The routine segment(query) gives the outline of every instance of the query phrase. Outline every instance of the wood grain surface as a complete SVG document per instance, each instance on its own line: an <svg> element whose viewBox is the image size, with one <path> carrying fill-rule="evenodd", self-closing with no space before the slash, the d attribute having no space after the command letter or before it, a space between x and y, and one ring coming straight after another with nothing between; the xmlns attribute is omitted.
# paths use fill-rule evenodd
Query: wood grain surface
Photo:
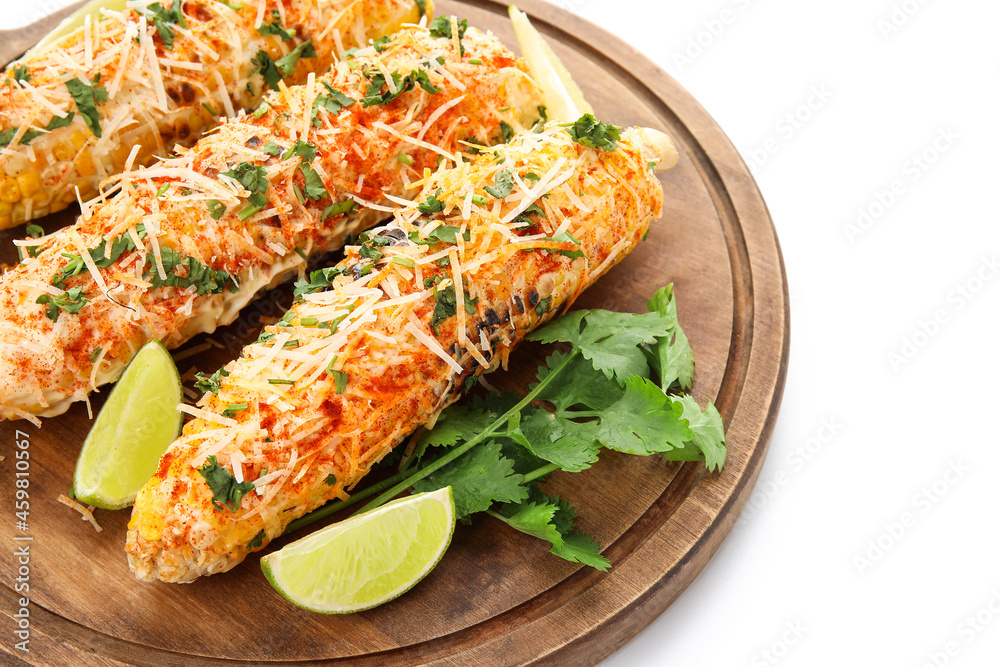
<svg viewBox="0 0 1000 667"><path fill-rule="evenodd" d="M570 499L579 510L578 526L602 543L613 566L608 574L581 568L549 555L543 544L484 515L457 529L453 544L437 569L406 596L375 610L348 616L320 616L289 606L264 580L255 554L231 572L180 585L139 583L129 572L123 550L128 511L95 513L105 531L98 533L55 499L69 490L75 460L90 422L82 404L37 429L25 424L0 424L0 531L0 598L2 659L40 665L196 665L280 663L352 665L589 665L612 653L660 614L696 577L731 529L757 478L776 419L785 378L789 339L788 297L780 250L766 207L747 168L723 132L683 88L630 46L583 20L539 0L526 0L522 6L578 79L600 118L621 125L645 125L665 130L675 138L682 156L677 168L661 176L666 196L664 215L638 249L581 298L578 306L642 312L653 291L669 282L675 283L681 321L697 356L694 396L715 402L726 422L729 457L722 473L704 474L704 466L606 453L594 468L579 474L555 473L543 484L544 490ZM280 316L291 300L289 289L280 289L251 304L238 322L212 335L223 346L178 361L182 373L192 366L211 371L237 355L241 346L255 338L263 320ZM17 535L30 535L31 653L13 650ZM503 4L492 0L440 1L438 13L454 13L516 45ZM31 514L28 532L15 530L13 445L18 428L31 440ZM508 374L490 376L494 385L522 388L539 358L539 347L522 346ZM2 261L11 262L9 240L24 231L20 228L1 234ZM48 231L66 222L65 218L44 222ZM205 343L201 336L177 352ZM106 390L93 401L98 409Z"/></svg>

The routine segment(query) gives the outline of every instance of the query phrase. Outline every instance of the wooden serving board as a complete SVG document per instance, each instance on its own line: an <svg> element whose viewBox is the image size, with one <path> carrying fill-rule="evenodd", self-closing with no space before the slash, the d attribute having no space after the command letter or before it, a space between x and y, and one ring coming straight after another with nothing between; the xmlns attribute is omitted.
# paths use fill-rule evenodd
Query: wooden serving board
<svg viewBox="0 0 1000 667"><path fill-rule="evenodd" d="M437 665L593 664L615 651L660 614L696 577L732 527L757 478L777 416L785 378L789 340L788 296L779 246L766 207L747 168L723 132L683 88L634 49L595 26L539 0L524 0L523 6L581 84L600 118L621 125L645 125L669 131L679 145L681 163L661 178L666 194L665 214L637 250L580 299L579 306L641 312L653 291L671 281L676 285L680 317L698 359L693 395L716 403L727 424L729 458L722 473L705 474L704 466L605 453L597 466L578 474L554 473L543 485L547 491L570 499L579 510L578 526L602 543L613 566L608 574L575 566L548 554L543 544L483 515L458 527L453 544L436 570L406 596L375 610L348 616L322 616L290 607L265 581L255 555L231 572L180 585L139 583L129 572L123 550L128 511L95 513L105 531L98 533L55 499L69 490L76 456L90 423L82 404L38 429L22 423L0 425L0 526L4 543L0 551L0 646L29 664L116 665L203 665L259 663L333 664L354 666ZM212 371L237 354L241 346L255 338L263 318L278 317L291 301L287 288L253 303L238 322L213 334L224 347L178 361L182 372L193 366ZM440 1L438 13L455 13L515 44L503 3L492 0ZM15 547L30 543L30 654L12 649L17 601ZM22 532L14 525L14 442L18 428L30 437L30 529ZM523 387L538 362L539 349L527 346L518 351L511 373L491 376L494 384ZM4 233L0 245L10 248L11 233ZM17 535L31 535L32 542L13 542ZM201 336L185 348L205 342Z"/></svg>

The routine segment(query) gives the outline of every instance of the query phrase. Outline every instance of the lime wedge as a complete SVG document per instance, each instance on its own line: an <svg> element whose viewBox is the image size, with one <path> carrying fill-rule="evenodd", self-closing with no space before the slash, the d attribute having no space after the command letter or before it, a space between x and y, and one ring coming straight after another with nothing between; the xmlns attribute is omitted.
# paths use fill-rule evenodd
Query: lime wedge
<svg viewBox="0 0 1000 667"><path fill-rule="evenodd" d="M439 562L451 541L455 525L455 509L451 486L436 491L409 496L327 527L262 558L260 567L274 588L294 605L316 612L331 614L350 613L372 608L398 597L422 580Z"/></svg>
<svg viewBox="0 0 1000 667"><path fill-rule="evenodd" d="M70 33L82 27L88 14L92 16L92 21L96 21L100 17L99 10L105 8L116 11L125 11L127 0L91 0L65 19L28 52L30 54L41 50Z"/></svg>
<svg viewBox="0 0 1000 667"><path fill-rule="evenodd" d="M574 122L586 113L593 113L593 109L585 99L579 87L553 50L531 23L526 15L511 4L509 14L515 34L523 56L526 61L532 77L541 88L543 101L547 111L548 118L563 122Z"/></svg>
<svg viewBox="0 0 1000 667"><path fill-rule="evenodd" d="M75 470L73 492L80 501L105 509L120 509L131 505L141 487L154 475L160 457L180 431L183 415L176 409L181 400L182 389L180 377L170 354L160 342L152 341L143 346L127 367L96 419L83 445Z"/></svg>

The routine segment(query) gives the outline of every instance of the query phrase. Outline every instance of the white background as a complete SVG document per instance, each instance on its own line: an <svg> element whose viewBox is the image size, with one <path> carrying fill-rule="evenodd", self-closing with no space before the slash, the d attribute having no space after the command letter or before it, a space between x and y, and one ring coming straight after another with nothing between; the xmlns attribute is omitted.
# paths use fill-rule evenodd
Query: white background
<svg viewBox="0 0 1000 667"><path fill-rule="evenodd" d="M755 173L772 213L784 253L792 298L792 360L781 415L753 500L738 527L686 593L650 627L604 663L605 667L657 666L995 665L1000 652L1000 545L996 481L1000 455L994 422L1000 364L997 359L1000 235L995 204L1000 97L998 93L1000 4L985 0L838 0L712 0L704 3L642 0L562 0L562 5L631 42L688 88L724 128ZM66 3L1 1L0 28L15 27Z"/></svg>

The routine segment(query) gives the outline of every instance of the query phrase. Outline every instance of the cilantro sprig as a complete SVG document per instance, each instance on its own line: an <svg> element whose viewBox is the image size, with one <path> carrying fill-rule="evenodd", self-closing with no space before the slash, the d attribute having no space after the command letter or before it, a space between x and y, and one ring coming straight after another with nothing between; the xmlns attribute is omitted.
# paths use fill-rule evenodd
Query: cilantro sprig
<svg viewBox="0 0 1000 667"><path fill-rule="evenodd" d="M233 474L219 464L215 455L208 457L204 465L196 469L205 480L213 494L212 504L218 511L222 511L225 507L234 513L238 511L243 497L256 487L252 481L237 482Z"/></svg>
<svg viewBox="0 0 1000 667"><path fill-rule="evenodd" d="M286 533L308 525L359 501L375 496L361 511L376 508L408 489L421 492L452 486L458 517L467 523L474 513L485 512L515 529L547 541L553 555L605 571L610 565L594 539L575 529L575 513L568 500L544 494L538 483L555 470L578 473L594 465L603 449L638 455L659 454L672 461L703 461L710 471L722 469L726 456L722 417L710 402L704 410L684 391L690 388L695 359L679 325L672 285L657 291L644 314L619 313L601 310L581 310L555 320L528 337L543 343L569 343L569 351L554 351L538 370L536 381L522 397L512 392L492 393L444 410L433 429L422 436L400 473L355 494L347 501L338 501L291 523Z"/></svg>
<svg viewBox="0 0 1000 667"><path fill-rule="evenodd" d="M107 102L109 98L106 88L100 84L101 76L99 71L91 81L89 85L74 77L64 82L67 88L87 126L97 138L102 138L100 123L100 118L97 108L98 104Z"/></svg>
<svg viewBox="0 0 1000 667"><path fill-rule="evenodd" d="M590 113L582 115L576 122L565 125L568 133L574 141L588 148L610 152L614 151L617 147L617 142L621 137L621 128L613 125L600 122Z"/></svg>

